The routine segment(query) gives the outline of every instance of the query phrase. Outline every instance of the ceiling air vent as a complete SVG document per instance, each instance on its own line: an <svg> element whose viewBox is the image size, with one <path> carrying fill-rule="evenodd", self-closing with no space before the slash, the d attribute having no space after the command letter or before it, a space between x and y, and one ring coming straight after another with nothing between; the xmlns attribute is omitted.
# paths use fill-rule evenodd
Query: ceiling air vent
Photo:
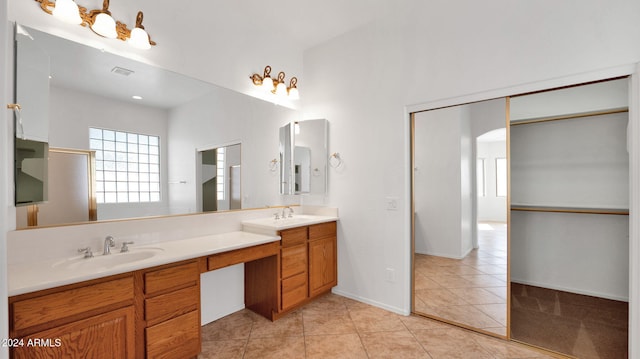
<svg viewBox="0 0 640 359"><path fill-rule="evenodd" d="M118 75L128 76L134 73L134 71L124 68L115 66L111 71L113 73L120 74Z"/></svg>

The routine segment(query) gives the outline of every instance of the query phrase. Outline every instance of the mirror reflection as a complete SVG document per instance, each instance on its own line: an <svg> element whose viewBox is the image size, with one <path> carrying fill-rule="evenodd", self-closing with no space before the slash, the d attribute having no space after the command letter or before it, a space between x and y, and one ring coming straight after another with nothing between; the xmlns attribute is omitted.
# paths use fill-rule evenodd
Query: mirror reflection
<svg viewBox="0 0 640 359"><path fill-rule="evenodd" d="M201 181L201 190L199 194L201 206L201 211L208 212L222 210L241 209L241 188L240 184L241 172L241 144L233 144L235 145L223 146L199 151L198 156L200 165L199 169Z"/></svg>
<svg viewBox="0 0 640 359"><path fill-rule="evenodd" d="M281 204L282 198L276 189L278 180L267 166L278 150L278 128L297 119L296 111L200 81L111 54L29 28L23 27L37 47L46 52L50 60L50 76L49 103L39 103L49 115L48 143L52 147L96 152L96 194L104 194L98 197L96 220L102 220L203 212L203 182L199 172L198 149L213 149L218 144L243 143L236 167L223 169L233 185L228 203L215 200L216 206L208 204L206 208L219 210L262 207ZM34 119L24 110L23 122L32 125ZM71 199L61 199L60 209L72 204ZM27 217L26 208L18 208L18 218ZM92 138L99 130L106 137ZM18 222L18 228L24 228L27 220ZM23 79L19 73L16 80L19 85Z"/></svg>
<svg viewBox="0 0 640 359"><path fill-rule="evenodd" d="M286 125L280 128L280 160L281 194L299 194L324 195L327 189L328 135L328 121L324 119L298 121Z"/></svg>
<svg viewBox="0 0 640 359"><path fill-rule="evenodd" d="M414 281L413 312L502 337L507 336L507 193L506 98L420 112L412 114L413 160L413 175Z"/></svg>

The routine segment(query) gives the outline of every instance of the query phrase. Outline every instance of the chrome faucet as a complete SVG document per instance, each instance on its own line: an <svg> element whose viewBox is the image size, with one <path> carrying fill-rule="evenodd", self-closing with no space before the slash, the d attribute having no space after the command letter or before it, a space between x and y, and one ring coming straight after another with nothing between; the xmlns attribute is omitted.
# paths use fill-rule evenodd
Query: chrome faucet
<svg viewBox="0 0 640 359"><path fill-rule="evenodd" d="M114 238L112 236L108 236L105 238L104 245L103 255L107 255L111 254L110 248L115 246Z"/></svg>
<svg viewBox="0 0 640 359"><path fill-rule="evenodd" d="M282 214L282 218L292 218L293 216L294 211L293 210L291 207L287 206L288 207L283 208ZM285 211L288 210L288 216L285 215Z"/></svg>

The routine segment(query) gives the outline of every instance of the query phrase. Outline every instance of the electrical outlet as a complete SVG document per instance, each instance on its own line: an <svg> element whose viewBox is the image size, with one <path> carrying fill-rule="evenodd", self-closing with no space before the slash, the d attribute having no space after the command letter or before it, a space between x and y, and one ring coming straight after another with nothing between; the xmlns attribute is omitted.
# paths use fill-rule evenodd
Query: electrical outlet
<svg viewBox="0 0 640 359"><path fill-rule="evenodd" d="M396 281L395 276L395 270L392 268L386 268L385 272L386 280L386 281L390 282L394 282Z"/></svg>
<svg viewBox="0 0 640 359"><path fill-rule="evenodd" d="M386 204L386 210L393 211L399 210L398 209L398 197L387 197L385 198Z"/></svg>

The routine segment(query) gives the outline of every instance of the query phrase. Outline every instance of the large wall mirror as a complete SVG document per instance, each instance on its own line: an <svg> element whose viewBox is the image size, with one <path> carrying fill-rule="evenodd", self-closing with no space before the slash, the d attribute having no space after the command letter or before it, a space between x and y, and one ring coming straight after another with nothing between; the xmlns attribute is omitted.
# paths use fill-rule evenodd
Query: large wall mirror
<svg viewBox="0 0 640 359"><path fill-rule="evenodd" d="M507 337L507 165L506 98L492 100L420 112L412 114L413 211L414 263L414 283L413 312L503 337Z"/></svg>
<svg viewBox="0 0 640 359"><path fill-rule="evenodd" d="M296 121L298 116L296 111L191 78L108 53L27 27L21 26L23 35L16 35L18 48L26 41L47 55L50 64L48 102L40 102L40 110L49 115L48 142L50 147L95 152L95 193L97 198L96 219L105 220L203 212L202 149L210 149L222 144L241 144L242 151L228 151L239 156L233 168L226 168L226 180L233 179L233 188L224 185L221 191L233 189L233 193L224 194L216 191L217 195L234 199L231 204L207 202L206 209L255 208L281 204L283 199L278 190L279 177L269 170L269 163L278 153L278 129L284 124ZM27 228L27 207L17 207L17 228ZM74 195L57 203L48 202L64 211ZM25 124L32 123L31 111L24 106L22 119ZM20 84L18 89L22 94L30 88ZM19 73L16 80L19 85L24 77ZM47 222L47 225L63 224Z"/></svg>

